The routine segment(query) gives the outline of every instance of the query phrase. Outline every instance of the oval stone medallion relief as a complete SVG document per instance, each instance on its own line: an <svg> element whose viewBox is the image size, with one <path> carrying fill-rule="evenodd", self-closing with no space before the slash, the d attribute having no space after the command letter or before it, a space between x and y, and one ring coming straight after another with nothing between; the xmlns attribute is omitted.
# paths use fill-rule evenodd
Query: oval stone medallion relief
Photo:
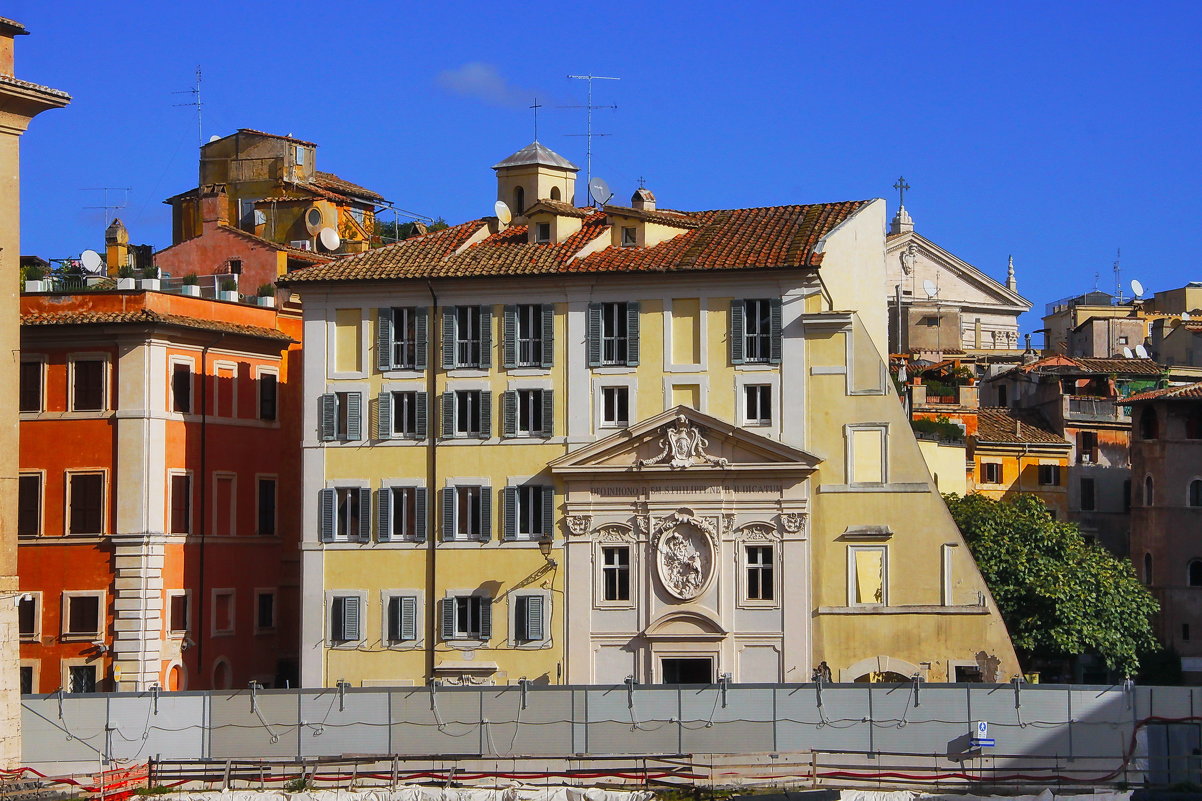
<svg viewBox="0 0 1202 801"><path fill-rule="evenodd" d="M683 601L690 601L698 597L706 588L712 578L715 561L714 529L707 521L693 516L690 510L682 509L658 521L653 539L658 579L668 593Z"/></svg>

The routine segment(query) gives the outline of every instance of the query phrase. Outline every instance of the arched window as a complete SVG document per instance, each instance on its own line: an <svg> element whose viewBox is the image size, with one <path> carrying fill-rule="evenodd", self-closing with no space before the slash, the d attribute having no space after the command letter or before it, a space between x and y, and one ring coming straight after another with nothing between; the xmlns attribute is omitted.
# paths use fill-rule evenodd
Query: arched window
<svg viewBox="0 0 1202 801"><path fill-rule="evenodd" d="M550 191L550 199L557 201L561 200L561 193L559 187L552 187Z"/></svg>
<svg viewBox="0 0 1202 801"><path fill-rule="evenodd" d="M524 187L518 186L514 188L513 195L514 207L512 211L514 215L521 215L525 209Z"/></svg>
<svg viewBox="0 0 1202 801"><path fill-rule="evenodd" d="M1189 562L1188 568L1187 581L1189 587L1202 587L1202 560L1198 559L1194 559Z"/></svg>
<svg viewBox="0 0 1202 801"><path fill-rule="evenodd" d="M1150 407L1146 407L1143 411L1140 418L1140 438L1146 440L1157 439L1159 435L1159 423L1158 416L1154 408Z"/></svg>
<svg viewBox="0 0 1202 801"><path fill-rule="evenodd" d="M213 667L213 689L229 689L232 685L232 669L229 662L226 658L222 657L215 660Z"/></svg>
<svg viewBox="0 0 1202 801"><path fill-rule="evenodd" d="M1188 505L1192 507L1202 507L1202 480L1195 479L1189 483Z"/></svg>
<svg viewBox="0 0 1202 801"><path fill-rule="evenodd" d="M1145 477L1144 488L1144 505L1151 507L1154 503L1154 485L1152 477L1149 475Z"/></svg>
<svg viewBox="0 0 1202 801"><path fill-rule="evenodd" d="M1149 553L1145 553L1144 558L1144 564L1143 577L1145 585L1151 585L1152 581L1152 555Z"/></svg>

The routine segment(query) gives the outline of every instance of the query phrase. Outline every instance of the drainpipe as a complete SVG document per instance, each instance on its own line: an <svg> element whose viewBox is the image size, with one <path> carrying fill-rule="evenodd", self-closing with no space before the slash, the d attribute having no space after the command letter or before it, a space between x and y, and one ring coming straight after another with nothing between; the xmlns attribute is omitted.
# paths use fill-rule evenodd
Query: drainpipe
<svg viewBox="0 0 1202 801"><path fill-rule="evenodd" d="M431 300L431 307L427 331L428 362L427 379L427 503L426 544L427 552L425 604L425 625L426 633L425 654L427 681L433 681L435 666L435 646L437 630L437 609L436 569L437 551L436 535L438 530L437 521L442 510L438 508L440 493L436 490L437 472L437 445L440 421L437 415L440 406L437 391L437 377L439 372L441 331L438 299L431 282L426 281Z"/></svg>
<svg viewBox="0 0 1202 801"><path fill-rule="evenodd" d="M210 349L222 341L227 334L223 333L202 348L200 372L201 381L200 422L199 494L200 516L199 525L200 535L198 559L199 571L196 596L197 600L196 613L197 626L195 634L197 675L198 679L203 675L204 632L206 603L204 598L205 580L207 525L208 521L207 508L207 419L208 385L207 362Z"/></svg>

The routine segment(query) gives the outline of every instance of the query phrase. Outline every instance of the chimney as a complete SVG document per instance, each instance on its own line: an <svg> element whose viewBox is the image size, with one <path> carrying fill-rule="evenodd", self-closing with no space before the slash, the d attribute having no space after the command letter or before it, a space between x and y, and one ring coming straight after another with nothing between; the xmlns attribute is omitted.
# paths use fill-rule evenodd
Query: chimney
<svg viewBox="0 0 1202 801"><path fill-rule="evenodd" d="M201 194L200 203L202 230L218 225L229 225L229 212L228 199L223 186L219 187L214 186Z"/></svg>
<svg viewBox="0 0 1202 801"><path fill-rule="evenodd" d="M121 268L129 265L129 233L120 218L115 218L105 231L106 257L106 266L108 275L115 276Z"/></svg>
<svg viewBox="0 0 1202 801"><path fill-rule="evenodd" d="M656 208L656 201L653 193L645 188L641 187L634 192L631 199L631 206L636 209L647 211L654 211Z"/></svg>

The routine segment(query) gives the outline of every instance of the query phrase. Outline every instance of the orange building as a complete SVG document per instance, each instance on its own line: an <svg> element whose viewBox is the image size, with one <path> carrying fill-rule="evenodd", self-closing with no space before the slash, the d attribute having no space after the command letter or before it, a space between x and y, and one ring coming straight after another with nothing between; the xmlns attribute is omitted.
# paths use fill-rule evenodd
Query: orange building
<svg viewBox="0 0 1202 801"><path fill-rule="evenodd" d="M21 677L23 692L120 690L226 688L257 681L268 687L296 681L299 500L299 313L295 308L275 309L148 291L108 291L71 294L25 294L21 299L19 538Z"/></svg>
<svg viewBox="0 0 1202 801"><path fill-rule="evenodd" d="M1033 495L1042 499L1057 520L1068 520L1068 501L1067 476L1071 443L1054 433L1037 413L1001 408L982 408L978 411L976 433L969 436L969 457L975 467L969 490L996 499L1009 499L1018 494Z"/></svg>

